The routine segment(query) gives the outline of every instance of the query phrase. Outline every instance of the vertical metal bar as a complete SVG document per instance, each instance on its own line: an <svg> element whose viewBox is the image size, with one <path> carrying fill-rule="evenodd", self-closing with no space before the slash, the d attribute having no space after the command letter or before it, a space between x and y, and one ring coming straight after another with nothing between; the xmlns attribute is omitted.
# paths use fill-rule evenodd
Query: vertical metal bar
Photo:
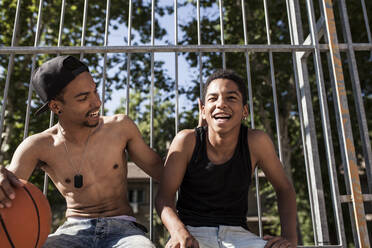
<svg viewBox="0 0 372 248"><path fill-rule="evenodd" d="M61 12L59 30L58 39L57 43L57 47L60 47L61 45L63 29L64 24L65 10L65 0L62 0L61 7ZM48 188L49 178L47 173L44 174L43 195L47 195ZM50 111L50 118L49 127L52 127L54 123L54 112Z"/></svg>
<svg viewBox="0 0 372 248"><path fill-rule="evenodd" d="M366 117L361 89L359 76L356 62L355 53L352 44L353 43L352 38L349 22L346 3L345 4L345 0L340 0L340 12L343 29L344 36L346 40L348 47L347 53L349 70L352 83L353 92L356 111L358 119L359 129L361 138L364 157L365 158L366 170L369 193L372 194L372 155L368 129Z"/></svg>
<svg viewBox="0 0 372 248"><path fill-rule="evenodd" d="M365 0L361 0L363 15L366 28L368 40L369 43L372 43L372 38L369 24L367 11L366 9ZM372 50L371 52L370 59L372 59Z"/></svg>
<svg viewBox="0 0 372 248"><path fill-rule="evenodd" d="M321 229L323 220L326 226L325 207L324 209L325 203L324 199L320 163L315 126L314 115L312 104L311 90L310 88L306 58L304 58L302 52L295 52L295 60L296 72L298 79L298 85L297 98L299 102L300 112L300 117L303 121L301 129L302 128L304 135L304 149L306 172L309 193L311 214L314 233L314 239L316 244L320 243L318 237L322 237L323 230ZM304 42L302 26L302 21L300 9L300 5L298 0L288 1L291 24L291 36L295 45L301 44ZM323 244L323 239L320 240Z"/></svg>
<svg viewBox="0 0 372 248"><path fill-rule="evenodd" d="M65 0L62 0L61 11L60 21L59 30L57 46L60 47L61 45L62 35L64 22L65 10Z"/></svg>
<svg viewBox="0 0 372 248"><path fill-rule="evenodd" d="M45 171L44 175L43 192L44 195L47 196L48 189L49 179L48 175ZM49 127L53 126L54 122L54 112L50 111L50 118Z"/></svg>
<svg viewBox="0 0 372 248"><path fill-rule="evenodd" d="M329 118L328 109L327 98L324 84L324 80L321 59L319 47L318 36L316 28L314 9L312 1L307 0L306 2L308 11L309 24L311 33L311 41L314 46L314 63L316 75L320 109L322 125L326 151L327 160L328 168L331 168L335 166L331 134L331 130ZM327 219L326 214L325 205L321 205L319 211L320 217L323 221L317 224L317 230L321 231L322 235L317 237L320 244L329 244L329 239L328 226L326 226L326 221ZM331 181L332 187L333 185Z"/></svg>
<svg viewBox="0 0 372 248"><path fill-rule="evenodd" d="M151 55L151 79L150 98L151 96L150 103L150 147L153 148L153 137L154 119L153 121L154 115L154 76L155 78L154 71L154 52L152 52ZM150 239L153 240L153 204L154 206L153 199L153 180L151 176L150 179L150 230ZM152 0L151 21L151 45L154 46L155 44L155 0Z"/></svg>
<svg viewBox="0 0 372 248"><path fill-rule="evenodd" d="M2 134L4 126L5 114L5 113L7 102L9 88L10 80L14 65L14 54L11 54L9 60L5 86L4 89L3 101L1 110L0 123L0 145L2 142ZM21 4L21 0L18 0L17 3L16 12L13 30L11 45L11 47L15 46L18 42L16 36L18 31L19 25L20 8Z"/></svg>
<svg viewBox="0 0 372 248"><path fill-rule="evenodd" d="M338 47L338 43L332 0L323 0L323 11L325 16L327 32L331 56L333 76L334 76L333 87L335 89L336 97L335 101L338 118L337 122L340 135L340 142L342 157L346 175L348 179L347 184L351 194L353 213L351 216L352 220L352 224L356 231L357 237L353 237L359 247L370 247L363 202L363 198L361 190L354 144L350 120L350 116L347 102L347 98L340 52Z"/></svg>
<svg viewBox="0 0 372 248"><path fill-rule="evenodd" d="M86 25L87 16L88 6L88 0L85 0L84 3L83 21L82 33L81 40L81 46L83 47L85 45L85 41ZM83 52L80 55L80 60L82 60L84 55Z"/></svg>
<svg viewBox="0 0 372 248"><path fill-rule="evenodd" d="M337 230L337 236L339 244L342 245L346 244L346 239L345 235L344 224L342 215L342 211L340 199L340 195L337 176L337 172L336 170L337 166L335 160L332 138L330 136L330 152L331 156L327 157L328 167L327 165L329 176L329 180L331 188L332 203L334 211L335 223ZM330 54L331 53L327 52L327 61L332 84L334 79L333 80L332 67ZM328 43L328 40L325 34L326 43ZM335 99L335 94L333 91L332 93ZM329 114L327 120L329 124ZM329 135L332 132L329 130Z"/></svg>
<svg viewBox="0 0 372 248"><path fill-rule="evenodd" d="M337 238L340 245L346 245L346 239L345 235L344 224L340 199L340 195L337 177L337 172L336 170L337 166L335 161L335 157L333 147L333 141L332 137L331 132L327 100L325 100L325 125L323 125L324 139L325 139L327 160L327 165L329 176L329 180L331 188L332 205L334 211L335 225L337 229ZM330 55L329 51L326 52L327 60L331 82L331 84L335 85L332 69L332 64ZM329 43L329 37L325 33L324 38L326 43ZM332 93L334 98L336 98L335 92L333 89ZM322 20L325 24L324 17L324 13L322 13ZM322 5L321 0L319 0L320 6ZM322 30L324 26L324 30L326 25L322 25ZM317 41L321 38L317 37ZM324 33L323 30L320 32ZM328 143L326 142L328 138ZM324 92L324 96L326 95Z"/></svg>
<svg viewBox="0 0 372 248"><path fill-rule="evenodd" d="M198 42L198 46L202 45L201 44L201 38L200 21L200 0L197 0L197 30ZM202 53L200 50L199 55L199 75L200 93L200 98L202 98L203 92L203 88L202 71Z"/></svg>
<svg viewBox="0 0 372 248"><path fill-rule="evenodd" d="M331 132L331 128L328 109L327 99L324 86L322 80L318 80L317 88L318 88L321 111L322 119L322 123L323 133L326 151L327 165L328 172L331 191L332 205L334 212L335 224L337 231L337 237L339 245L345 245L346 243L344 224L343 220L342 213L341 203L339 197L339 188L338 184L335 157L333 148L333 144ZM314 32L313 38L311 42L317 44L318 39L319 41L319 36ZM314 22L309 25L313 25L314 29L318 26ZM324 19L322 15L320 19L322 23ZM320 33L324 32L321 30L315 30ZM326 35L324 39L328 42L327 37ZM329 55L327 52L327 58ZM322 73L321 69L319 73Z"/></svg>
<svg viewBox="0 0 372 248"><path fill-rule="evenodd" d="M280 127L279 118L278 107L277 96L276 87L275 76L272 51L269 51L269 58L270 68L271 80L273 92L274 109L276 125L277 138L278 146L279 157L282 162L283 160L282 149L281 140ZM264 0L265 23L266 25L267 42L269 46L271 45L270 30L269 22L269 18L267 4L267 0Z"/></svg>
<svg viewBox="0 0 372 248"><path fill-rule="evenodd" d="M292 50L292 61L293 65L294 79L296 89L296 93L299 115L301 134L301 136L303 147L305 166L305 168L308 168L307 150L306 148L304 124L302 109L301 96L299 84L299 77L297 71L296 57L296 53ZM298 27L297 28L296 21L296 16L292 15L295 13L294 8L293 2L289 2L289 0L286 0L286 4L290 35L291 45L295 44L294 32L296 32ZM299 239L301 239L302 236L300 232L298 220L298 213L296 218L297 220L297 230ZM310 182L308 170L306 170L307 182ZM299 244L301 244L302 240L298 240Z"/></svg>
<svg viewBox="0 0 372 248"><path fill-rule="evenodd" d="M250 62L248 50L245 52L246 64L246 69L248 84L248 95L250 112L250 116L251 128L254 129L255 127L254 116L253 103L252 88L251 75ZM261 202L260 197L259 187L259 183L258 170L256 166L255 173L255 181L256 191L257 207L258 215L259 233L260 237L263 237L262 216ZM242 12L243 26L244 40L244 44L248 46L248 40L246 23L245 4L245 0L241 0Z"/></svg>
<svg viewBox="0 0 372 248"><path fill-rule="evenodd" d="M179 120L179 100L178 81L178 52L175 52L175 136L178 132ZM178 7L177 0L174 0L174 41L176 47L178 44Z"/></svg>
<svg viewBox="0 0 372 248"><path fill-rule="evenodd" d="M104 114L105 95L106 89L105 90L106 85L107 73L107 53L104 53L103 72L102 91L102 95L101 97L102 101L101 110L101 114ZM109 0L107 0L106 11L105 30L104 46L107 47L108 43L108 32L110 17L110 11L111 1Z"/></svg>
<svg viewBox="0 0 372 248"><path fill-rule="evenodd" d="M129 53L127 53L127 76L126 95L126 115L129 115L129 108L130 90L130 74L131 76L130 70L131 58L131 54ZM129 0L129 6L128 25L128 32L127 45L130 46L131 46L131 38L132 20L132 0Z"/></svg>
<svg viewBox="0 0 372 248"><path fill-rule="evenodd" d="M318 92L320 104L321 116L323 132L327 162L327 167L329 175L329 180L331 189L331 193L332 205L334 211L335 225L337 229L337 235L338 241L340 245L346 244L344 225L342 214L341 203L339 197L339 189L338 185L337 176L335 157L333 147L333 142L332 138L328 107L327 98L324 84L322 79L317 81ZM317 33L324 33L323 30L315 30L316 25L315 23L314 12L310 13L312 21L314 22L309 25L313 25L314 35L310 37L314 39L310 41L317 46L320 38ZM322 69L320 55L316 55L315 55L314 59L314 63L319 63L320 70L319 71L322 77ZM330 55L327 51L327 57L330 74L331 81L333 81L333 77L331 68ZM321 18L321 22L324 22L324 12ZM325 41L328 42L328 38L325 34ZM323 25L321 25L321 29L323 29ZM313 9L312 5L310 9ZM320 1L320 5L322 4ZM318 60L317 56L319 56Z"/></svg>
<svg viewBox="0 0 372 248"><path fill-rule="evenodd" d="M223 0L219 0L219 6L220 22L220 26L221 40L221 44L223 47L224 43L224 32L223 11ZM226 69L226 61L225 52L222 52L222 59L223 69Z"/></svg>
<svg viewBox="0 0 372 248"><path fill-rule="evenodd" d="M29 127L30 113L32 96L33 88L31 82L32 75L35 69L35 67L36 55L32 55L32 63L30 79L29 84L28 96L27 103L25 121L25 126L24 131L23 140L27 138L28 134ZM42 13L43 0L40 0L39 3L38 15L37 20L36 33L34 43L34 47L37 47L39 42L40 33L40 29Z"/></svg>

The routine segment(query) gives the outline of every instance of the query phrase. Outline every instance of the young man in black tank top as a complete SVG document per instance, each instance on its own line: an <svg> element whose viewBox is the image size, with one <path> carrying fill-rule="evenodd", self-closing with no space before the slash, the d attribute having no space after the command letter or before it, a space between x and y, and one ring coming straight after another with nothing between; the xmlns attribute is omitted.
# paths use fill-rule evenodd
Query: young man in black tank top
<svg viewBox="0 0 372 248"><path fill-rule="evenodd" d="M283 167L276 154L274 146L269 136L262 131L249 129L241 125L241 120L248 116L248 110L245 83L241 78L231 71L218 71L209 77L204 88L201 115L207 127L201 127L194 130L184 130L177 134L170 147L162 177L156 203L157 210L163 222L171 234L171 238L165 247L293 247L297 246L296 223L296 212L295 191L286 176ZM281 223L281 237L264 236L264 240L246 230L247 193L251 176L256 166L260 167L275 189L278 200L278 206ZM175 206L175 194L180 188L177 206Z"/></svg>

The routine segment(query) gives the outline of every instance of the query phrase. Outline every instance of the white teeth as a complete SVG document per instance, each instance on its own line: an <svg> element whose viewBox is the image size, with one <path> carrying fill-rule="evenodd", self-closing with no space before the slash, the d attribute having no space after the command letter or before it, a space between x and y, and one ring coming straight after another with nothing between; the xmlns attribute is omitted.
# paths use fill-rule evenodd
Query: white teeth
<svg viewBox="0 0 372 248"><path fill-rule="evenodd" d="M225 114L218 114L213 116L215 118L229 118L232 116Z"/></svg>
<svg viewBox="0 0 372 248"><path fill-rule="evenodd" d="M100 111L97 111L92 113L91 112L90 117L94 117L98 116L99 112Z"/></svg>

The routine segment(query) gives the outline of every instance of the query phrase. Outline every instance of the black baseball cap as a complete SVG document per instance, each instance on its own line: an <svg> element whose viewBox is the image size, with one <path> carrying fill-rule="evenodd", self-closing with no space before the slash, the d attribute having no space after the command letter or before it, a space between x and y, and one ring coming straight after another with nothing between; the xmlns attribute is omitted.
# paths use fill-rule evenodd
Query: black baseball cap
<svg viewBox="0 0 372 248"><path fill-rule="evenodd" d="M66 86L81 73L86 71L89 72L88 67L82 62L74 56L58 56L41 65L32 75L31 83L36 92L41 99L44 103L42 107L38 109L35 113L35 116L47 110L49 102L57 96L62 90Z"/></svg>

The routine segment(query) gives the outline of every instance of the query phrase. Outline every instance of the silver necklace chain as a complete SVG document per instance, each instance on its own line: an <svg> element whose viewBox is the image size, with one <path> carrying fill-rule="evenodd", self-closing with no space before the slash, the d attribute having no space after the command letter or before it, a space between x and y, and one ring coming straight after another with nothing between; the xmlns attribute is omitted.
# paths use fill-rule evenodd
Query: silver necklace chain
<svg viewBox="0 0 372 248"><path fill-rule="evenodd" d="M63 142L66 153L71 167L76 173L76 174L74 177L74 186L78 188L82 187L83 182L82 180L82 176L80 173L81 166L78 167L74 166L74 165L70 156L70 155L66 142L64 141L68 139L66 137L63 133L60 125L58 122L58 128L61 134L64 138ZM85 161L85 155L87 146L90 138L93 132L91 131L85 143L83 152L82 159L81 158L82 165ZM76 181L76 177L78 177L81 182L77 183Z"/></svg>

